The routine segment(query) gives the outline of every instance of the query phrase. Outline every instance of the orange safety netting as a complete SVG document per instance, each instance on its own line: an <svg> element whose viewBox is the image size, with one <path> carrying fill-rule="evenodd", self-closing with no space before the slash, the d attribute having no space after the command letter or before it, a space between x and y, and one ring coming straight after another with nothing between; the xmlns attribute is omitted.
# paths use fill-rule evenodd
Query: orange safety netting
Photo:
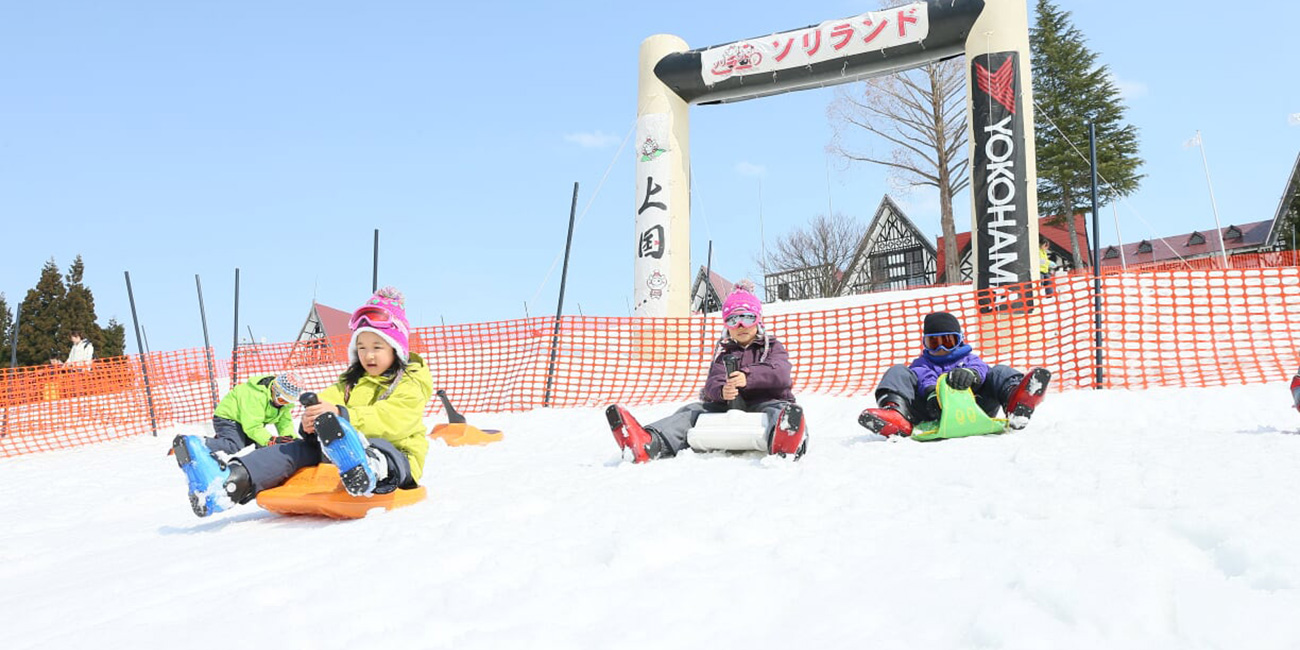
<svg viewBox="0 0 1300 650"><path fill-rule="evenodd" d="M958 316L975 351L987 361L1022 369L1040 365L1052 369L1054 390L1096 387L1101 370L1101 387L1138 389L1159 386L1215 386L1283 380L1300 364L1300 266L1267 267L1271 260L1244 262L1238 256L1232 269L1137 270L1064 276L1015 288L1027 299L1012 309L984 313L977 292L958 286L932 288L924 298L913 293L875 294L848 299L872 303L813 312L777 313L788 306L771 305L763 323L790 351L796 392L862 397L866 407L880 375L892 364L907 363L918 354L921 320L930 311L949 311ZM674 319L581 317L543 318L414 329L410 349L427 360L436 387L446 390L457 410L466 413L694 400L723 331L716 315ZM43 366L0 371L0 457L81 445L210 419L218 396L236 380L293 369L308 389L320 390L334 382L347 365L347 336L305 342L242 346L233 360L216 362L205 349L96 360L88 371ZM441 412L441 403L433 398L425 414Z"/></svg>

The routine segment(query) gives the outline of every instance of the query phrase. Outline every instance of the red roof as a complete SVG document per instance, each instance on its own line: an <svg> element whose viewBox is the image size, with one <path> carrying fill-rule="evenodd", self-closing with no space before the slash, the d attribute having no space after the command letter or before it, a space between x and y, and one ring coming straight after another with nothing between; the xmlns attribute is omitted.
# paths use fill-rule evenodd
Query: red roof
<svg viewBox="0 0 1300 650"><path fill-rule="evenodd" d="M1039 217L1039 232L1040 236L1049 240L1055 246L1064 251L1071 251L1068 228L1068 224L1051 225L1047 222L1057 218L1053 216ZM1087 260L1091 254L1087 239L1086 216L1079 214L1074 217L1078 244L1080 253ZM969 248L971 235L970 231L956 234L958 257L962 257ZM936 268L941 276L945 270L944 240L941 235L937 241L937 249Z"/></svg>
<svg viewBox="0 0 1300 650"><path fill-rule="evenodd" d="M331 337L350 334L349 322L351 318L351 313L323 305L319 303L313 303L313 307L320 321L326 337Z"/></svg>
<svg viewBox="0 0 1300 650"><path fill-rule="evenodd" d="M1220 254L1220 231L1223 235L1224 246L1229 254L1238 249L1253 250L1264 244L1274 220L1270 219L1237 226L1231 225L1222 229L1199 231L1122 245L1122 258L1119 252L1120 247L1109 246L1102 250L1102 267L1119 266L1122 262L1128 264L1143 264Z"/></svg>

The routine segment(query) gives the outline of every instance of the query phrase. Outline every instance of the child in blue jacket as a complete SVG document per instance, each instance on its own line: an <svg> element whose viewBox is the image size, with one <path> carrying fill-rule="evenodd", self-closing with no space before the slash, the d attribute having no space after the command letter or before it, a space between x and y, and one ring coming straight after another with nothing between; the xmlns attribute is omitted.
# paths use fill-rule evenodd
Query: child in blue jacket
<svg viewBox="0 0 1300 650"><path fill-rule="evenodd" d="M634 463L643 463L656 458L671 457L688 446L687 435L701 414L726 412L732 399L743 398L745 411L767 413L770 424L767 433L767 453L799 459L806 450L806 429L801 408L796 404L792 390L791 365L785 347L761 326L761 301L752 293L753 284L743 280L724 302L722 315L727 334L721 341L700 396L703 401L689 404L667 417L643 427L622 407L613 404L606 409L606 417L618 445L623 451L631 450ZM727 360L736 364L737 370L728 373Z"/></svg>
<svg viewBox="0 0 1300 650"><path fill-rule="evenodd" d="M878 407L865 409L859 418L860 425L883 436L910 435L914 424L938 419L940 410L935 389L940 376L947 372L946 381L950 387L959 390L971 389L979 406L992 418L1001 407L1008 415L1008 425L1013 429L1023 429L1047 390L1051 374L1046 368L1033 368L1025 375L1006 365L988 366L965 341L958 318L947 312L935 312L926 316L923 323L922 352L909 366L895 365L886 371L875 393Z"/></svg>

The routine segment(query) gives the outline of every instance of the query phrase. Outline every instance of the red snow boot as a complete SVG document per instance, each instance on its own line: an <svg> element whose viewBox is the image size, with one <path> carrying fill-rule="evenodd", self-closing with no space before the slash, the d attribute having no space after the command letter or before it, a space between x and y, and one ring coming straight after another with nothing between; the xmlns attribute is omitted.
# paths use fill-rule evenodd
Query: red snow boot
<svg viewBox="0 0 1300 650"><path fill-rule="evenodd" d="M606 416L611 430L617 443L623 451L631 449L634 463L645 463L657 457L662 450L662 446L655 435L645 430L629 412L617 405L610 405L606 410Z"/></svg>
<svg viewBox="0 0 1300 650"><path fill-rule="evenodd" d="M865 409L860 415L858 421L860 425L877 434L887 437L896 435L905 436L911 436L913 425L903 413L899 404L892 402L886 402L881 407Z"/></svg>
<svg viewBox="0 0 1300 650"><path fill-rule="evenodd" d="M782 410L773 429L771 438L769 442L769 453L785 457L793 454L793 460L798 460L806 451L807 443L806 428L801 407L795 404L790 404Z"/></svg>
<svg viewBox="0 0 1300 650"><path fill-rule="evenodd" d="M1005 407L1008 418L1008 427L1018 430L1026 427L1030 418L1046 392L1049 384L1051 375L1050 371L1044 368L1033 368L1024 377L1021 382L1012 393Z"/></svg>
<svg viewBox="0 0 1300 650"><path fill-rule="evenodd" d="M1298 371L1291 383L1290 387L1297 411L1300 411L1300 371Z"/></svg>

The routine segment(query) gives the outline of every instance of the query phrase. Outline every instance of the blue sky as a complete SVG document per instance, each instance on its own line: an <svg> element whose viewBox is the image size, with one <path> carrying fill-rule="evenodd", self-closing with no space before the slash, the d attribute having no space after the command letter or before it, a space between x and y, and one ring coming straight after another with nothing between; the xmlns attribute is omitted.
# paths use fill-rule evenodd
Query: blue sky
<svg viewBox="0 0 1300 650"><path fill-rule="evenodd" d="M0 288L12 308L36 282L43 263L52 257L63 270L80 253L102 325L112 316L131 327L123 270L130 272L141 321L154 351L199 347L203 339L193 276L202 277L210 333L221 355L231 348L235 268L241 271L241 336L282 342L296 337L313 299L349 311L370 293L373 230L380 229L380 284L394 284L406 293L414 326L499 320L554 313L573 181L581 184L565 312L626 316L632 291L634 184L630 143L618 153L635 120L637 48L652 33L676 33L692 47L704 47L871 11L873 2L622 3L606 1L547 3L156 1L0 2L0 212L3 224ZM1300 12L1293 3L1154 3L1061 1L1126 93L1129 121L1138 126L1147 179L1118 212L1125 241L1214 227L1200 152L1182 144L1201 129L1222 225L1271 219L1300 144L1300 129L1286 120L1300 109L1294 31ZM882 168L828 159L830 88L690 111L693 182L692 268L702 265L712 239L715 269L732 280L758 276L760 198L767 243L832 207L867 222L890 185ZM921 192L893 195L923 231L939 233L936 198ZM1103 212L1102 244L1117 242L1110 208ZM959 199L959 224L969 221L969 195Z"/></svg>

